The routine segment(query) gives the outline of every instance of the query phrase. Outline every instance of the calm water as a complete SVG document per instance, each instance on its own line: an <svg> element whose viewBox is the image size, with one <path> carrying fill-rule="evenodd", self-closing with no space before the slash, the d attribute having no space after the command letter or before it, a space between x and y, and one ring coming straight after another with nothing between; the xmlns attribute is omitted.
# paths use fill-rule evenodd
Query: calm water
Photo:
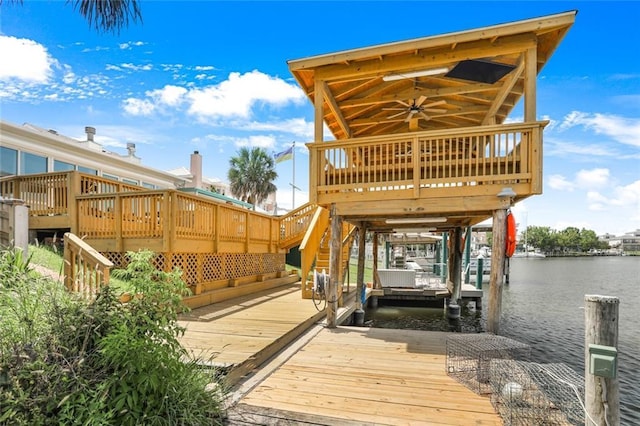
<svg viewBox="0 0 640 426"><path fill-rule="evenodd" d="M584 376L584 294L615 296L620 299L619 316L619 366L621 413L621 424L626 425L640 425L640 257L598 257L584 258L511 259L510 284L503 289L501 334L532 345L532 360L536 362L563 362ZM442 309L434 309L399 307L381 307L374 311L367 312L367 320L371 320L374 327L423 329L428 330L450 330L450 325L444 317ZM484 285L484 310L480 313L465 313L461 323L461 331L466 332L484 331L489 285Z"/></svg>

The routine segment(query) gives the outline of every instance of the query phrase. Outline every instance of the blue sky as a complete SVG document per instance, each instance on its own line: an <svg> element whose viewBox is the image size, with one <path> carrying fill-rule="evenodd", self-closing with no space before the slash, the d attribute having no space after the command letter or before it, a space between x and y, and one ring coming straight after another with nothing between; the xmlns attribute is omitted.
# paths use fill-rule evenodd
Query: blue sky
<svg viewBox="0 0 640 426"><path fill-rule="evenodd" d="M278 153L296 141L295 178L297 207L308 198L308 155L304 144L313 138L313 108L288 71L287 60L503 23L578 9L576 22L540 74L538 86L538 118L552 121L544 133L544 192L513 207L519 223L563 229L569 225L617 235L640 228L640 67L638 63L640 2L380 2L208 2L142 1L143 24L132 24L118 35L102 35L91 29L81 16L63 1L27 2L22 5L4 1L0 9L0 118L16 124L29 123L82 140L85 126L97 127L96 139L110 150L125 154L126 142L134 142L144 164L162 170L189 166L189 154L197 149L203 156L204 176L226 180L229 160L241 146L259 146ZM276 164L279 207L291 208L292 160ZM520 121L523 111L518 105L511 118Z"/></svg>

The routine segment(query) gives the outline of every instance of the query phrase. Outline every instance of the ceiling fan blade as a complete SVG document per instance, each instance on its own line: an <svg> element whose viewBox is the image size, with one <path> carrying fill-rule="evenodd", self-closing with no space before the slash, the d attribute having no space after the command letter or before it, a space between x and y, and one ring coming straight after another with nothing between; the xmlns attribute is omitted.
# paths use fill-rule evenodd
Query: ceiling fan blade
<svg viewBox="0 0 640 426"><path fill-rule="evenodd" d="M442 100L434 102L424 105L423 108L429 108L433 106L437 106L441 105L446 104L446 102L445 100Z"/></svg>
<svg viewBox="0 0 640 426"><path fill-rule="evenodd" d="M411 106L410 104L400 100L396 100L394 101L408 108L412 107Z"/></svg>
<svg viewBox="0 0 640 426"><path fill-rule="evenodd" d="M422 111L425 112L429 112L438 114L445 113L448 111L445 109L427 108L423 108Z"/></svg>
<svg viewBox="0 0 640 426"><path fill-rule="evenodd" d="M415 106L419 107L425 100L426 102L427 97L425 96L420 96L416 102L415 101Z"/></svg>
<svg viewBox="0 0 640 426"><path fill-rule="evenodd" d="M404 122L410 122L414 117L415 119L415 114L409 113L405 119Z"/></svg>
<svg viewBox="0 0 640 426"><path fill-rule="evenodd" d="M423 119L427 120L427 121L431 119L431 117L430 117L423 112L420 112L419 114Z"/></svg>
<svg viewBox="0 0 640 426"><path fill-rule="evenodd" d="M390 119L398 117L406 113L403 110L402 112L395 114L392 115L387 117L387 119Z"/></svg>
<svg viewBox="0 0 640 426"><path fill-rule="evenodd" d="M408 109L406 108L383 108L380 110L387 111L405 111Z"/></svg>

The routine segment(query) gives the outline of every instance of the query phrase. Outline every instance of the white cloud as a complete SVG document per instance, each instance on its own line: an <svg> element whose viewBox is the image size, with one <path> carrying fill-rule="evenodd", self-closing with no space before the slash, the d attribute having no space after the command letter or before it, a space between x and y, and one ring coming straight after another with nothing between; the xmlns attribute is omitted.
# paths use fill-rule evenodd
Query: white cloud
<svg viewBox="0 0 640 426"><path fill-rule="evenodd" d="M211 66L196 66L193 68L197 71L208 71L215 70L215 67Z"/></svg>
<svg viewBox="0 0 640 426"><path fill-rule="evenodd" d="M601 187L607 184L609 179L609 170L604 168L597 168L590 170L580 170L576 175L576 184L582 187L588 188Z"/></svg>
<svg viewBox="0 0 640 426"><path fill-rule="evenodd" d="M548 186L553 189L563 191L573 191L575 185L571 182L567 180L564 176L560 175L551 175L547 180Z"/></svg>
<svg viewBox="0 0 640 426"><path fill-rule="evenodd" d="M202 118L217 117L234 117L249 118L253 107L258 103L262 103L279 106L292 102L300 102L304 100L304 95L300 88L276 77L272 77L256 70L245 74L231 73L228 79L214 86L210 86L202 89L194 89L188 95L191 101L189 113Z"/></svg>
<svg viewBox="0 0 640 426"><path fill-rule="evenodd" d="M626 118L614 115L597 113L593 114L577 111L571 111L564 119L560 127L562 129L566 129L577 126L580 126L593 131L597 134L605 135L622 144L640 147L640 118Z"/></svg>
<svg viewBox="0 0 640 426"><path fill-rule="evenodd" d="M130 63L123 63L119 65L121 68L133 71L149 71L153 69L153 67L151 64L137 65Z"/></svg>
<svg viewBox="0 0 640 426"><path fill-rule="evenodd" d="M170 85L166 85L164 88L146 92L146 95L165 105L170 106L177 106L184 101L184 96L187 92L187 89L178 86Z"/></svg>
<svg viewBox="0 0 640 426"><path fill-rule="evenodd" d="M133 98L128 98L123 101L123 108L125 112L131 115L137 116L141 115L146 116L150 115L154 112L155 108L154 104L148 100L144 100Z"/></svg>
<svg viewBox="0 0 640 426"><path fill-rule="evenodd" d="M47 83L52 74L52 66L58 63L48 52L44 46L32 40L0 35L0 56L2 59L0 62L0 81L4 81L12 79L21 80L25 82L42 84Z"/></svg>
<svg viewBox="0 0 640 426"><path fill-rule="evenodd" d="M241 147L258 147L267 149L275 146L276 138L272 136L262 135L253 135L246 138L237 138L234 142L236 146Z"/></svg>
<svg viewBox="0 0 640 426"><path fill-rule="evenodd" d="M623 208L630 208L632 212L632 217L640 217L640 180L636 181L624 186L613 187L610 196L606 196L596 191L589 191L587 194L587 200L589 204L589 209L594 210L610 210L614 208L618 209ZM634 207L636 212L633 212Z"/></svg>

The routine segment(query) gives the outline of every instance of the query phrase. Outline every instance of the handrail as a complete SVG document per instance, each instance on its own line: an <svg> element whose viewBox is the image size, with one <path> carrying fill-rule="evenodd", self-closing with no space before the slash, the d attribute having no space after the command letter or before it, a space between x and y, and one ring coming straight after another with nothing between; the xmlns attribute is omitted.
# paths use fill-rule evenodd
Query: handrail
<svg viewBox="0 0 640 426"><path fill-rule="evenodd" d="M279 244L281 248L290 248L298 244L298 243L304 236L310 226L311 221L317 206L310 203L308 203L300 207L287 213L279 218L280 229Z"/></svg>
<svg viewBox="0 0 640 426"><path fill-rule="evenodd" d="M84 297L90 299L95 298L102 288L109 284L110 270L113 266L113 263L107 259L89 245L74 234L68 232L64 234L64 279L65 287L70 291L81 294Z"/></svg>
<svg viewBox="0 0 640 426"><path fill-rule="evenodd" d="M524 185L529 194L541 192L542 130L548 121L535 122L485 126L380 136L308 144L311 164L325 164L325 166L313 168L310 178L310 194L313 202L324 205L344 199L379 200L381 191L385 191L385 198L419 198L452 196L452 191L458 196L468 188L483 185L502 185L506 183Z"/></svg>
<svg viewBox="0 0 640 426"><path fill-rule="evenodd" d="M316 256L321 246L322 238L326 231L330 222L329 211L316 205L314 214L299 248L301 256L301 285L304 290L305 284Z"/></svg>

